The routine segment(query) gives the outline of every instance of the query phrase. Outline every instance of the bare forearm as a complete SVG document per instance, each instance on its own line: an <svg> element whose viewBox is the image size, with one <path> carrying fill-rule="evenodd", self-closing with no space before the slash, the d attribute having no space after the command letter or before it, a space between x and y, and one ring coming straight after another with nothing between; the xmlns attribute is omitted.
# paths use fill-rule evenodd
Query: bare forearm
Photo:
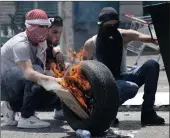
<svg viewBox="0 0 170 138"><path fill-rule="evenodd" d="M139 36L139 40L146 43L153 43L153 40L150 35L147 35L143 34Z"/></svg>
<svg viewBox="0 0 170 138"><path fill-rule="evenodd" d="M134 30L128 29L130 30L121 29L121 33L122 31L124 41L128 42L133 41L141 41L147 43L155 43L155 40L152 39L151 35L144 34Z"/></svg>
<svg viewBox="0 0 170 138"><path fill-rule="evenodd" d="M32 63L29 61L19 61L21 62L17 62L17 63L21 68L24 73L25 79L32 81L42 86L48 91L50 91L58 88L62 86L57 83L60 82L61 82L61 78L56 78L49 76L47 76L43 74L33 70Z"/></svg>
<svg viewBox="0 0 170 138"><path fill-rule="evenodd" d="M25 76L27 80L30 80L42 86L46 83L51 82L56 82L57 80L57 78L56 78L42 74L36 71L33 70L25 72Z"/></svg>

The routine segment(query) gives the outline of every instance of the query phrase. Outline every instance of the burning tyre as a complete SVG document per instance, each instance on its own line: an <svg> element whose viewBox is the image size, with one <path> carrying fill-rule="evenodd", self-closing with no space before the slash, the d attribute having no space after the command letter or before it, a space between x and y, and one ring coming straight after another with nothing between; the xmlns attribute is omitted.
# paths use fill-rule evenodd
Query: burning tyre
<svg viewBox="0 0 170 138"><path fill-rule="evenodd" d="M109 69L103 64L97 61L90 60L86 61L82 61L79 63L73 66L67 70L64 76L64 81L61 85L69 90L69 91L74 97L79 105L79 107L75 105L72 109L69 104L66 105L63 98L60 99L63 101L63 109L64 115L68 123L74 130L81 129L85 129L90 131L92 135L99 135L109 128L112 122L116 117L118 109L119 102L119 98L117 86L116 86L114 78ZM81 112L80 109L79 111L80 107L81 107L84 110L85 114L83 117L83 114L78 114Z"/></svg>

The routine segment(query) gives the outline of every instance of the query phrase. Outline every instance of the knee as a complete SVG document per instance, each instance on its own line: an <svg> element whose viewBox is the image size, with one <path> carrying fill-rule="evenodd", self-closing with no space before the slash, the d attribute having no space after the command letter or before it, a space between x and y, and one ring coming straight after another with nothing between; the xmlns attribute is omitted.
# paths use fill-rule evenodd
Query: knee
<svg viewBox="0 0 170 138"><path fill-rule="evenodd" d="M135 97L137 93L139 88L137 84L132 82L127 81L123 81L121 84L121 87L117 87L119 88L119 95L120 105L124 103L126 101Z"/></svg>
<svg viewBox="0 0 170 138"><path fill-rule="evenodd" d="M136 95L139 89L139 87L136 83L130 82L129 81L130 85L130 86L128 90L129 92L129 98L134 98Z"/></svg>
<svg viewBox="0 0 170 138"><path fill-rule="evenodd" d="M31 91L34 93L40 93L45 91L45 90L41 85L37 84L34 83L31 87Z"/></svg>
<svg viewBox="0 0 170 138"><path fill-rule="evenodd" d="M157 70L159 70L159 63L156 61L152 59L150 60L149 60L145 62L145 66L146 66L151 69L151 68Z"/></svg>
<svg viewBox="0 0 170 138"><path fill-rule="evenodd" d="M129 81L125 81L119 80L120 81L116 81L118 89L120 93L121 97L127 97L125 98L130 99L134 97L135 97L135 96L137 93L139 89L139 86L135 83Z"/></svg>

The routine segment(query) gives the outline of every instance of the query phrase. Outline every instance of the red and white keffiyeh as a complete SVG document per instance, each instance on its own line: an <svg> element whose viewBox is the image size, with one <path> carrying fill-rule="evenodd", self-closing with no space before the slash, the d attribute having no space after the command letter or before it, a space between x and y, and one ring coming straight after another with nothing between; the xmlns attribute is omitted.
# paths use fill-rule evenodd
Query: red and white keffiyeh
<svg viewBox="0 0 170 138"><path fill-rule="evenodd" d="M46 12L40 9L36 9L29 11L26 15L25 26L26 24L26 33L29 39L34 43L39 43L44 42L47 38L48 32L48 28L43 28L43 27L41 28L40 26L50 26L51 24L50 20L49 20L47 15Z"/></svg>

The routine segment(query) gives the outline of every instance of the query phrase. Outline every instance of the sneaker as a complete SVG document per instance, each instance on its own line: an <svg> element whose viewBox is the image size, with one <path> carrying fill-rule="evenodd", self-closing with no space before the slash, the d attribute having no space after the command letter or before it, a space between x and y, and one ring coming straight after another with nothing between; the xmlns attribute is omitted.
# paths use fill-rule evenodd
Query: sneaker
<svg viewBox="0 0 170 138"><path fill-rule="evenodd" d="M162 117L158 116L154 110L150 111L142 111L141 116L141 123L143 126L148 125L161 125L165 123L165 121Z"/></svg>
<svg viewBox="0 0 170 138"><path fill-rule="evenodd" d="M39 118L35 116L32 116L28 118L19 117L21 118L19 119L17 127L20 128L45 128L50 127L50 123L40 120Z"/></svg>
<svg viewBox="0 0 170 138"><path fill-rule="evenodd" d="M63 120L65 120L65 118L62 110L56 110L55 108L54 113L54 119Z"/></svg>
<svg viewBox="0 0 170 138"><path fill-rule="evenodd" d="M15 114L13 110L11 108L8 102L7 101L3 101L3 103L1 105L1 110L4 120L5 124L4 122L4 125L14 126L17 125L17 121L15 119Z"/></svg>

